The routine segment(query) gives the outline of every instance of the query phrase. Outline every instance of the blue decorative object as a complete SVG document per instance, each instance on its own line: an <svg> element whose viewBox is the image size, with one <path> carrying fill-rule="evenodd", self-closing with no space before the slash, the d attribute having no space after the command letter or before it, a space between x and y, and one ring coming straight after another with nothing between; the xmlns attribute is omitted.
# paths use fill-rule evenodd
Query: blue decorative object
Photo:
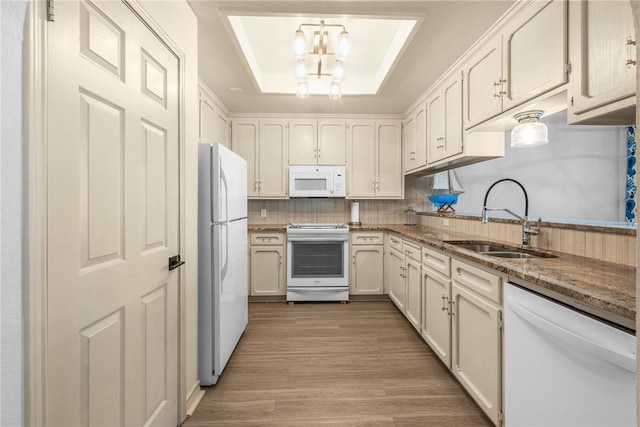
<svg viewBox="0 0 640 427"><path fill-rule="evenodd" d="M637 187L635 180L636 180L636 165L637 161L636 154L636 139L635 126L627 126L627 167L626 190L626 210L625 218L626 222L636 222L636 213L637 207L636 203Z"/></svg>

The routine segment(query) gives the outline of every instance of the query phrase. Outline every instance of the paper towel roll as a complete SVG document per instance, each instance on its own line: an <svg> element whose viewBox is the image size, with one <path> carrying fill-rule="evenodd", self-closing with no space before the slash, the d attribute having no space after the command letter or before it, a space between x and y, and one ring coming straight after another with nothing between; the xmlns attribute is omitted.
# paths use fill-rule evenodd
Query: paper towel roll
<svg viewBox="0 0 640 427"><path fill-rule="evenodd" d="M359 202L355 201L351 203L351 224L360 224L359 215Z"/></svg>

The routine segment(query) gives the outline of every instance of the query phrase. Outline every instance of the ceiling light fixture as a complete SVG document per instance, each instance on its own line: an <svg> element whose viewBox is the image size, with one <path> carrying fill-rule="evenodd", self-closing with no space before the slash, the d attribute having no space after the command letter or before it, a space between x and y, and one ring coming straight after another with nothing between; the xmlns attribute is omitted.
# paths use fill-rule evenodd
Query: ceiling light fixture
<svg viewBox="0 0 640 427"><path fill-rule="evenodd" d="M295 56L298 60L295 71L295 78L298 84L297 96L303 97L309 95L309 87L307 83L308 75L315 76L319 79L326 76L330 76L332 80L329 89L329 97L333 100L340 99L342 94L341 86L340 84L344 78L345 72L343 62L349 60L351 56L351 41L344 25L338 24L326 24L322 19L319 24L304 23L300 25L294 36L293 43L293 51ZM317 55L317 70L313 73L308 73L305 61L308 55ZM318 29L312 33L313 51L309 52L307 48L307 37L302 27L313 27ZM329 30L337 28L342 30L337 37L337 41L334 47L334 52L330 52L330 45ZM334 61L333 70L330 72L323 72L323 57L334 56ZM324 62L326 69L328 65Z"/></svg>
<svg viewBox="0 0 640 427"><path fill-rule="evenodd" d="M545 111L537 110L532 110L514 115L514 117L520 124L511 130L511 147L519 148L536 146L548 143L548 133L547 126L539 121Z"/></svg>

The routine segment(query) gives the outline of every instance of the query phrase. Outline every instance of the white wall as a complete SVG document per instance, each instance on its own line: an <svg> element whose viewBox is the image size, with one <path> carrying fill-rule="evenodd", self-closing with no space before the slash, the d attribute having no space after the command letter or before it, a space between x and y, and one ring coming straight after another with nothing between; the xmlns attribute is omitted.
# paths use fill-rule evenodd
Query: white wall
<svg viewBox="0 0 640 427"><path fill-rule="evenodd" d="M527 148L510 148L510 132L506 134L505 157L457 169L456 173L466 192L460 195L456 211L460 213L471 213L480 214L485 193L492 183L501 178L512 178L523 184L529 196L529 216L550 219L591 220L625 222L626 158L626 128L622 126L594 126L566 125L566 110L541 119L548 125L550 144ZM499 183L491 192L488 202L489 207L508 207L519 215L524 213L524 198L520 189L514 183Z"/></svg>
<svg viewBox="0 0 640 427"><path fill-rule="evenodd" d="M23 30L27 4L27 0L15 0L8 2L0 2L1 41L0 46L0 92L1 108L0 155L0 324L0 426L18 426L23 424L23 344L22 303L22 123L22 53Z"/></svg>

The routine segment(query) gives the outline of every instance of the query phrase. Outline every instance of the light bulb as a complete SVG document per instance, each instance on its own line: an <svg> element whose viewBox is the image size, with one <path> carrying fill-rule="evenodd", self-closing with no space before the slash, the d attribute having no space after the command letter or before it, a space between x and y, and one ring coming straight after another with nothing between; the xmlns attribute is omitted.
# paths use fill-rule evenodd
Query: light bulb
<svg viewBox="0 0 640 427"><path fill-rule="evenodd" d="M304 59L307 54L307 42L305 34L301 29L296 31L293 41L293 51L296 58L300 59Z"/></svg>
<svg viewBox="0 0 640 427"><path fill-rule="evenodd" d="M341 61L337 60L336 59L336 63L332 73L332 77L334 81L339 82L343 80L345 72L344 67Z"/></svg>
<svg viewBox="0 0 640 427"><path fill-rule="evenodd" d="M295 71L295 77L297 81L303 81L307 80L308 74L308 73L305 62L301 60L296 66Z"/></svg>
<svg viewBox="0 0 640 427"><path fill-rule="evenodd" d="M329 97L331 100L335 100L340 99L342 95L341 91L341 87L339 83L335 81L331 83L329 90Z"/></svg>
<svg viewBox="0 0 640 427"><path fill-rule="evenodd" d="M531 147L548 143L548 130L546 125L537 121L543 116L544 112L540 110L536 110L532 111L528 111L517 114L514 117L520 124L511 130L511 147L518 148Z"/></svg>
<svg viewBox="0 0 640 427"><path fill-rule="evenodd" d="M303 98L309 96L309 89L308 85L306 81L302 81L298 83L297 88L296 95Z"/></svg>
<svg viewBox="0 0 640 427"><path fill-rule="evenodd" d="M336 58L341 61L346 61L350 59L351 55L351 43L348 32L344 29L340 34L337 41L336 54Z"/></svg>

